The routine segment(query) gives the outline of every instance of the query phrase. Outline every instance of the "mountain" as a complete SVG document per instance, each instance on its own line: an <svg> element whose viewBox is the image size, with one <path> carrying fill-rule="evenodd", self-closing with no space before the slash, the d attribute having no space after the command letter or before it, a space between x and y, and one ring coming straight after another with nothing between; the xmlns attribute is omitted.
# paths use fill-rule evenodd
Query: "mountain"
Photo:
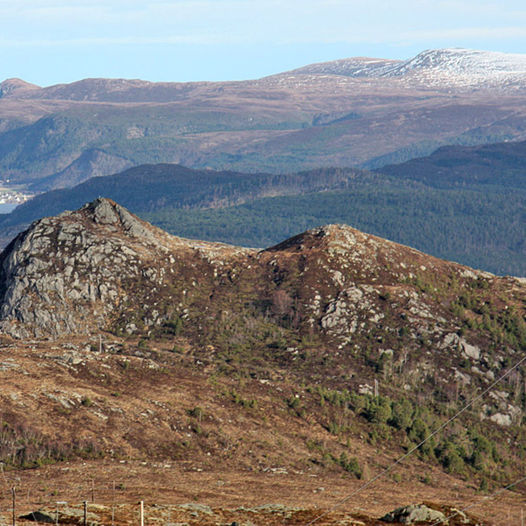
<svg viewBox="0 0 526 526"><path fill-rule="evenodd" d="M118 79L88 78L68 84L61 84L43 88L26 82L20 79L8 79L0 84L0 96L5 97L13 96L33 99L102 102L117 102L121 103L132 102L173 102L180 98L184 98L196 88L210 84L205 82L199 83L169 83L161 82L157 83L134 79Z"/></svg>
<svg viewBox="0 0 526 526"><path fill-rule="evenodd" d="M499 277L435 258L343 225L329 225L305 232L263 251L173 237L141 220L113 201L99 198L76 211L40 220L18 236L0 256L0 289L2 408L1 459L43 503L49 498L78 502L79 488L70 478L89 472L98 483L92 487L97 499L111 503L111 480L123 483L118 498L135 501L150 484L149 503L159 491L171 502L177 492L202 491L194 498L241 502L216 482L218 478L261 489L253 499L276 499L292 482L301 497L330 509L337 489L344 496L383 469L438 427L525 355L525 280ZM431 440L401 466L396 480L389 475L356 503L345 512L378 517L411 498L431 497L439 505L474 499L478 488L500 487L521 476L524 435L524 375L520 369ZM510 494L506 509L520 510L520 495ZM477 514L488 521L499 513L498 507ZM328 495L315 496L321 484L327 484ZM186 489L176 489L182 477Z"/></svg>
<svg viewBox="0 0 526 526"><path fill-rule="evenodd" d="M163 83L121 79L85 79L74 83L40 88L16 79L4 80L0 102L0 174L4 182L32 186L37 191L72 185L97 173L107 175L118 169L111 159L130 166L163 162L176 163L196 168L283 173L328 166L355 166L374 168L426 155L446 144L470 145L526 139L525 88L524 57L479 51L446 49L426 51L407 61L355 58L313 65L255 80L235 82ZM83 155L93 151L100 152L93 162L85 163Z"/></svg>
<svg viewBox="0 0 526 526"><path fill-rule="evenodd" d="M0 98L5 97L11 96L14 94L18 97L24 92L31 92L34 96L34 92L41 89L39 86L29 83L21 79L15 78L11 78L4 81L0 83Z"/></svg>
<svg viewBox="0 0 526 526"><path fill-rule="evenodd" d="M481 89L496 88L504 90L523 90L526 86L526 56L522 54L514 54L462 49L440 49L426 51L407 61L400 63L386 71L382 72L382 77L413 78L419 80L429 86L438 85L445 87L476 88Z"/></svg>
<svg viewBox="0 0 526 526"><path fill-rule="evenodd" d="M521 90L526 89L526 55L495 52L457 48L427 50L408 60L388 60L365 58L355 58L310 65L293 71L293 73L312 74L332 74L358 78L396 78L412 84L421 84L427 87L484 89Z"/></svg>
<svg viewBox="0 0 526 526"><path fill-rule="evenodd" d="M526 188L526 141L489 144L471 147L452 146L442 147L438 149L429 156L415 159L396 165L390 165L382 167L379 172L399 178L415 180L437 187L465 187L466 185L481 184L504 188L509 187Z"/></svg>

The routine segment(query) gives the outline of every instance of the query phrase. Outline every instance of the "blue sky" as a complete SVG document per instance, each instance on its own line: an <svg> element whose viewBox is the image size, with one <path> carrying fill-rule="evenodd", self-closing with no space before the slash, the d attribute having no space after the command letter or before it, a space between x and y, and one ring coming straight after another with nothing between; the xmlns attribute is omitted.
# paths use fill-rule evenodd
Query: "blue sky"
<svg viewBox="0 0 526 526"><path fill-rule="evenodd" d="M513 0L496 1L492 0L366 0L174 0L170 1L124 0L0 0L0 79L19 77L43 86L90 77L137 78L156 81L222 80L256 78L311 63L353 56L373 56L385 58L409 58L425 49L441 47L464 47L526 54L526 2Z"/></svg>

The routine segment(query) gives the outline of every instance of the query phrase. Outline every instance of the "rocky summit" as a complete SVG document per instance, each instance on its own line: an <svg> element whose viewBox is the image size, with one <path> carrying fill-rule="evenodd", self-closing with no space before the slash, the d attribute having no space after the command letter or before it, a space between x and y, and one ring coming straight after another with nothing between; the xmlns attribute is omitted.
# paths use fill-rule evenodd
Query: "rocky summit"
<svg viewBox="0 0 526 526"><path fill-rule="evenodd" d="M119 314L123 315L129 308L139 306L145 312L141 322L146 327L160 323L159 299L174 282L181 271L174 258L182 251L192 258L199 254L234 253L238 252L212 243L202 243L180 240L142 221L117 204L107 199L98 199L75 212L66 212L55 218L45 218L36 222L26 231L14 239L2 255L2 330L14 336L39 335L58 336L66 334L90 332L110 328ZM126 328L131 332L138 330L131 322Z"/></svg>
<svg viewBox="0 0 526 526"><path fill-rule="evenodd" d="M13 337L55 337L104 331L117 335L154 337L183 330L191 345L224 345L227 338L239 340L240 345L272 348L276 339L290 339L286 346L294 349L299 339L318 338L331 353L348 357L366 347L379 356L385 355L400 365L414 352L419 366L432 375L438 374L432 363L440 360L440 371L446 370L461 382L471 383L470 376L456 369L455 362L464 359L473 363L478 381L487 382L494 378L502 363L522 345L526 284L524 279L496 276L428 256L416 250L363 233L344 225L330 225L311 230L264 250L240 248L222 244L180 239L146 223L111 200L100 198L78 210L35 222L28 230L17 236L0 256L1 331ZM499 322L512 327L510 337L497 336ZM510 422L515 410L509 409L503 421Z"/></svg>

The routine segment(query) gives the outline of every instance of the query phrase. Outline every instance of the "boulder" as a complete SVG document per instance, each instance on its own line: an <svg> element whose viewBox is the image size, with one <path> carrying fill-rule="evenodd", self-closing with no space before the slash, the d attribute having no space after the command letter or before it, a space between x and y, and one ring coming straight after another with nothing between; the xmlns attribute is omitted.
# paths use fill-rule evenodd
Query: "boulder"
<svg viewBox="0 0 526 526"><path fill-rule="evenodd" d="M446 519L445 515L441 512L430 508L422 503L418 505L411 505L399 508L385 515L385 516L380 519L385 522L408 524L413 524L421 522L426 522L444 520Z"/></svg>

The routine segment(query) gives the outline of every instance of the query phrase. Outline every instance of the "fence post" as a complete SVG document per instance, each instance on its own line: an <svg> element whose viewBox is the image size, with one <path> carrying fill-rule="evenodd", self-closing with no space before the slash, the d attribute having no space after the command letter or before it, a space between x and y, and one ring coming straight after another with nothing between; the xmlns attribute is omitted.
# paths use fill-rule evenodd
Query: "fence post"
<svg viewBox="0 0 526 526"><path fill-rule="evenodd" d="M111 525L114 526L115 514L115 491L116 487L115 485L115 481L113 481L112 488L112 521Z"/></svg>
<svg viewBox="0 0 526 526"><path fill-rule="evenodd" d="M65 506L67 505L67 501L57 501L56 504L56 515L55 522L56 526L58 526L59 522L59 506Z"/></svg>
<svg viewBox="0 0 526 526"><path fill-rule="evenodd" d="M12 526L16 526L16 491L15 487L12 487Z"/></svg>
<svg viewBox="0 0 526 526"><path fill-rule="evenodd" d="M87 526L87 500L83 501L83 525L86 526Z"/></svg>
<svg viewBox="0 0 526 526"><path fill-rule="evenodd" d="M144 526L144 501L141 500L140 503L140 526Z"/></svg>

